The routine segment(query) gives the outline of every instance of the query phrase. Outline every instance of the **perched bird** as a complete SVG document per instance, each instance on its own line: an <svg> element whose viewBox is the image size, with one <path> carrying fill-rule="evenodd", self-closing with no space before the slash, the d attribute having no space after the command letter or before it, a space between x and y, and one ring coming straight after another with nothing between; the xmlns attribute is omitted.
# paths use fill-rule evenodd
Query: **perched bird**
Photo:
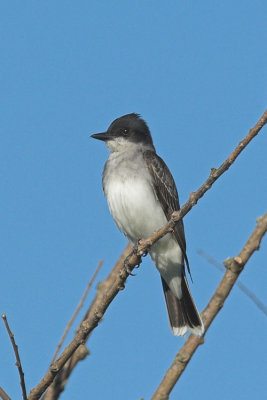
<svg viewBox="0 0 267 400"><path fill-rule="evenodd" d="M106 132L90 135L94 138L105 142L110 151L109 157L105 165L102 178L103 187L110 211L120 231L124 233L130 243L136 244L139 239L148 237L157 230L166 224L172 213L180 209L178 194L174 180L166 164L156 153L149 128L144 120L137 113L131 113L118 118L113 121ZM185 262L190 273L186 250L186 245L183 222L180 220L172 233L169 233L152 245L149 251L151 257L161 276L171 329L174 335L183 335L189 330L200 337L204 330L202 321L190 292L185 273Z"/></svg>

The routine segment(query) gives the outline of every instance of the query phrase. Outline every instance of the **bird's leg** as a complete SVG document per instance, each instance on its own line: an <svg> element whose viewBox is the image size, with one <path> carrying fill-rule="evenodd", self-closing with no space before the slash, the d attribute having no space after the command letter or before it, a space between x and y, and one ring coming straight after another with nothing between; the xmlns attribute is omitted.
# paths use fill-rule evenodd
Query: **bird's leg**
<svg viewBox="0 0 267 400"><path fill-rule="evenodd" d="M124 268L127 273L132 276L134 276L137 274L133 274L131 268L133 266L129 261L133 255L137 255L138 253L138 251L139 239L136 244L134 246L132 252L128 255L124 261ZM139 268L141 263L141 258L139 263L135 266L135 268Z"/></svg>

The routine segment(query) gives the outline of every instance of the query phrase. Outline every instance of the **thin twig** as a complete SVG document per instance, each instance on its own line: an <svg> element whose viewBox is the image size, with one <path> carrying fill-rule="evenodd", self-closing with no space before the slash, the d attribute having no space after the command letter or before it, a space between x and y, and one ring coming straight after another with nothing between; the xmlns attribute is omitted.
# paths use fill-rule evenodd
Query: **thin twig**
<svg viewBox="0 0 267 400"><path fill-rule="evenodd" d="M11 400L11 399L7 394L1 386L0 389L0 398L3 400Z"/></svg>
<svg viewBox="0 0 267 400"><path fill-rule="evenodd" d="M86 298L91 287L97 275L103 264L103 260L102 260L100 261L99 261L98 265L89 283L88 284L86 289L75 311L67 325L58 345L51 361L51 365L54 362L60 350L71 327L79 312L83 306Z"/></svg>
<svg viewBox="0 0 267 400"><path fill-rule="evenodd" d="M258 250L262 239L267 230L267 214L265 214L259 221L253 232L237 257L227 259L224 263L227 269L222 279L207 306L201 315L202 317L205 329L205 335L212 322L223 306L225 301L230 293L245 265L256 250ZM151 399L152 400L159 400L168 399L170 393L182 374L192 357L198 346L204 343L204 335L200 338L191 334L186 342L177 354L172 364L167 371L163 379Z"/></svg>
<svg viewBox="0 0 267 400"><path fill-rule="evenodd" d="M254 304L267 316L267 307L262 302L248 287L238 280L236 283L236 285L243 293L247 295ZM225 272L225 267L224 267L216 260L201 250L197 250L197 253L200 255L211 264L215 266L218 269L223 272Z"/></svg>
<svg viewBox="0 0 267 400"><path fill-rule="evenodd" d="M22 391L23 399L23 400L27 400L27 395L25 382L24 378L24 374L19 354L18 347L15 341L14 335L11 331L7 320L6 314L2 314L2 318L3 320L10 339L15 354L16 360L16 366L17 366L20 378L20 383Z"/></svg>
<svg viewBox="0 0 267 400"><path fill-rule="evenodd" d="M162 228L148 238L140 241L138 245L127 259L127 268L122 268L112 282L104 288L102 294L97 293L97 296L102 296L102 302L95 307L90 313L85 321L81 325L72 341L64 350L55 363L51 365L49 370L36 387L32 389L29 396L29 400L38 400L42 394L53 381L55 377L59 372L67 361L81 344L83 344L90 334L98 325L109 305L124 285L130 273L136 265L141 264L141 258L154 243L166 234L171 231L179 220L183 218L221 175L226 172L240 154L248 144L258 133L267 121L267 109L260 119L218 169L212 168L209 177L199 189L195 192L191 193L188 200L179 211L173 213L169 222Z"/></svg>

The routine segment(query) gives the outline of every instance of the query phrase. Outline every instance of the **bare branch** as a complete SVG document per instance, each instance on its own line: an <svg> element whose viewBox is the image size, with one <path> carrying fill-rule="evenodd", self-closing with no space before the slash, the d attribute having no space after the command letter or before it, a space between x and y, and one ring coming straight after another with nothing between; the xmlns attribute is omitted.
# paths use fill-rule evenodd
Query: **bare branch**
<svg viewBox="0 0 267 400"><path fill-rule="evenodd" d="M19 354L18 347L15 341L14 335L11 331L7 320L6 314L2 314L2 318L3 320L10 339L15 355L16 359L16 366L17 366L20 378L20 383L22 391L23 399L23 400L27 400L26 386L25 385L24 374L21 363Z"/></svg>
<svg viewBox="0 0 267 400"><path fill-rule="evenodd" d="M79 362L85 359L89 352L85 345L80 345L77 349L65 364L45 393L41 400L54 400L58 399L60 395L63 391L73 370ZM85 321L90 315L94 315L95 310L102 301L103 293L105 292L105 288L111 285L115 278L123 267L124 260L131 251L132 247L128 245L124 250L122 254L114 267L111 271L108 277L102 282L98 284L98 290L94 300L84 316L83 321ZM88 339L89 335L85 339L85 343Z"/></svg>
<svg viewBox="0 0 267 400"><path fill-rule="evenodd" d="M141 256L148 251L151 245L173 229L177 222L185 216L205 193L222 174L229 169L238 156L248 144L258 133L267 121L267 109L256 124L234 150L226 160L218 169L212 168L210 175L201 187L195 192L191 193L189 199L179 211L173 213L169 222L162 228L152 235L147 239L141 240L131 253L127 258L127 268L121 268L115 276L113 280L107 284L103 283L103 290L98 291L98 296L102 296L102 301L97 303L93 302L94 306L87 319L83 321L76 335L70 344L65 349L55 363L51 365L49 370L41 381L30 393L29 400L37 400L52 382L63 366L76 350L79 346L84 344L91 332L97 327L109 305L117 294L123 288L127 278L135 266L141 263Z"/></svg>
<svg viewBox="0 0 267 400"><path fill-rule="evenodd" d="M219 312L237 280L245 265L254 252L258 250L262 239L267 230L267 214L265 214L258 222L256 227L241 251L237 257L227 259L224 263L227 269L221 281L207 306L201 315L202 317L206 333L213 320ZM188 364L199 345L203 344L204 340L204 336L200 338L191 334L185 344L181 348L157 389L151 399L152 400L164 400L168 399L170 393Z"/></svg>
<svg viewBox="0 0 267 400"><path fill-rule="evenodd" d="M250 142L259 132L263 126L267 123L267 110L266 110L254 127L250 129L248 133L229 156L221 165L218 169L212 167L210 174L208 178L197 191L190 194L189 198L185 204L181 207L179 211L175 211L172 215L170 221L162 228L156 232L148 238L140 241L137 251L137 256L143 254L154 242L158 240L168 232L172 231L177 222L181 219L196 205L198 201L211 187L220 176L227 171L237 158L244 149ZM132 258L130 263L135 263L136 266L140 261L136 258Z"/></svg>
<svg viewBox="0 0 267 400"><path fill-rule="evenodd" d="M83 305L90 289L99 271L103 264L103 260L101 260L98 264L98 265L89 283L88 284L86 289L74 313L67 325L58 345L51 361L51 365L54 362L59 352L72 325Z"/></svg>
<svg viewBox="0 0 267 400"><path fill-rule="evenodd" d="M236 283L236 287L237 285L241 291L248 296L255 305L267 316L267 308L262 302L248 287L238 280ZM225 272L225 267L224 267L216 260L201 250L198 250L197 253L203 257L205 259L211 264L215 266L218 269L223 272Z"/></svg>
<svg viewBox="0 0 267 400"><path fill-rule="evenodd" d="M3 389L4 388L0 387L0 396L2 400L11 400L11 399Z"/></svg>

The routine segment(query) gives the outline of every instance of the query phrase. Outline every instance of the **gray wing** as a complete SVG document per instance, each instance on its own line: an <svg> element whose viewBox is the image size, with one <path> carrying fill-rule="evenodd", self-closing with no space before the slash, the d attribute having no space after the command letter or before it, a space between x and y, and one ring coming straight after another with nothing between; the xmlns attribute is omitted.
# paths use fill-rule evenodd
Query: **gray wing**
<svg viewBox="0 0 267 400"><path fill-rule="evenodd" d="M164 161L153 151L147 150L143 154L149 171L153 179L154 190L168 221L170 219L172 212L180 210L179 199L177 189L173 178L170 171ZM175 226L173 234L177 242L180 247L190 275L191 276L188 259L186 253L186 245L183 221L181 219Z"/></svg>

